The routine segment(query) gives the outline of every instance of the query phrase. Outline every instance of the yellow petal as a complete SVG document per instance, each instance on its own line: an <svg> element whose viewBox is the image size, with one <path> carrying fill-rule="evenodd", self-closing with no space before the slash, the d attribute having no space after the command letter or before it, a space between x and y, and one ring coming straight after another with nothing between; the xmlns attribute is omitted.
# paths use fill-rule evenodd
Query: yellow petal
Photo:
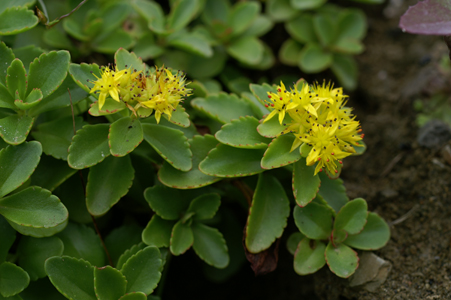
<svg viewBox="0 0 451 300"><path fill-rule="evenodd" d="M117 101L118 102L120 102L119 98L118 89L116 88L111 88L110 90L109 88L109 93L113 99Z"/></svg>
<svg viewBox="0 0 451 300"><path fill-rule="evenodd" d="M277 112L276 110L273 110L265 119L263 122L264 123L270 120Z"/></svg>
<svg viewBox="0 0 451 300"><path fill-rule="evenodd" d="M99 111L103 106L105 102L106 94L107 93L102 93L104 92L100 93L99 99L98 104L99 102Z"/></svg>
<svg viewBox="0 0 451 300"><path fill-rule="evenodd" d="M281 125L283 122L283 120L285 116L285 110L283 110L279 112L279 121Z"/></svg>

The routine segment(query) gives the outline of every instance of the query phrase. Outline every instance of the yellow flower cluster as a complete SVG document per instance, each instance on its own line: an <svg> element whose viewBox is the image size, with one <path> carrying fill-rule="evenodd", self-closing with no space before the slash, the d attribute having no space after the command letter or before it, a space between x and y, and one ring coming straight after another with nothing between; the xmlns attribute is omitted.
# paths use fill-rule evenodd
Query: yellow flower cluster
<svg viewBox="0 0 451 300"><path fill-rule="evenodd" d="M269 100L265 106L273 110L262 122L266 122L278 114L279 123L284 125L285 129L281 134L294 133L295 139L291 151L301 147L309 151L306 161L309 166L316 164L315 175L325 168L332 173L337 173L338 164L342 164L342 159L356 152L353 146L362 146L358 143L363 137L359 122L355 120L350 108L345 107L347 96L343 94L342 88L335 88L329 83L308 85L305 81L299 91L296 86L289 91L285 87L282 81L276 92L268 92Z"/></svg>
<svg viewBox="0 0 451 300"><path fill-rule="evenodd" d="M191 89L187 88L185 78L183 73L179 71L174 74L166 68L158 68L153 72L143 72L129 69L118 70L117 67L113 70L108 66L102 69L100 79L96 75L97 80L92 82L95 86L91 89L90 93L98 94L98 102L99 110L102 108L109 97L118 102L123 101L135 116L144 117L148 117L154 112L158 124L162 114L166 114L170 120L172 112L176 110L178 103L191 94Z"/></svg>

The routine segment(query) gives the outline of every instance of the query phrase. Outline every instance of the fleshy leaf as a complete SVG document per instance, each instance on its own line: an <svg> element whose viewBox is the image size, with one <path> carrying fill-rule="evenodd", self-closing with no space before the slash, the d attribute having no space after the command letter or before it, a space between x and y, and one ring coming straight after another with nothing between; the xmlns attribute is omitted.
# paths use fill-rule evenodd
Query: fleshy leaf
<svg viewBox="0 0 451 300"><path fill-rule="evenodd" d="M22 110L26 110L31 108L34 107L40 103L43 98L43 95L40 89L34 88L28 95L24 101L17 98L14 102L15 106Z"/></svg>
<svg viewBox="0 0 451 300"><path fill-rule="evenodd" d="M272 92L276 93L277 91L276 87L274 86L270 86L270 85L266 83L262 84L264 85L250 84L250 89L253 94L260 102L263 106L266 102L265 102L268 98L268 92ZM268 108L267 111L268 112L269 112Z"/></svg>
<svg viewBox="0 0 451 300"><path fill-rule="evenodd" d="M25 289L28 285L30 281L30 277L29 277L28 273L18 266L10 262L4 262L0 264L0 295L6 298L16 295Z"/></svg>
<svg viewBox="0 0 451 300"><path fill-rule="evenodd" d="M137 57L133 52L130 52L122 48L121 48L116 51L114 58L116 66L119 70L130 69L134 71L145 71L145 65L142 61L142 59Z"/></svg>
<svg viewBox="0 0 451 300"><path fill-rule="evenodd" d="M305 234L304 236L301 232L295 232L291 234L287 240L286 244L287 248L288 251L293 255L294 255L298 246L298 245L301 241L301 240L305 238Z"/></svg>
<svg viewBox="0 0 451 300"><path fill-rule="evenodd" d="M258 253L269 248L277 238L280 238L287 223L287 219L290 212L289 201L281 184L275 177L261 173L253 197L246 228L245 244L249 252L254 253Z"/></svg>
<svg viewBox="0 0 451 300"><path fill-rule="evenodd" d="M119 258L116 267L117 269L121 269L122 267L128 259L134 255L139 251L145 248L147 245L142 242L138 243L140 244L133 245L130 249L127 249Z"/></svg>
<svg viewBox="0 0 451 300"><path fill-rule="evenodd" d="M193 220L204 220L213 218L219 208L220 204L221 204L219 195L215 193L211 193L209 194L204 194L192 200L187 210L187 214L192 212L194 213Z"/></svg>
<svg viewBox="0 0 451 300"><path fill-rule="evenodd" d="M383 247L388 241L390 237L390 230L388 224L379 216L375 213L369 212L368 215L366 224L361 232L355 235L351 235L345 240L345 244L357 249L364 250L375 250Z"/></svg>
<svg viewBox="0 0 451 300"><path fill-rule="evenodd" d="M326 246L323 242L306 238L302 239L297 248L296 252L294 256L294 269L297 274L301 275L305 275L314 273L323 267L326 263L325 256L325 252Z"/></svg>
<svg viewBox="0 0 451 300"><path fill-rule="evenodd" d="M13 35L29 30L34 27L38 24L38 19L35 15L34 12L26 7L20 6L10 7L4 10L0 15L0 35Z"/></svg>
<svg viewBox="0 0 451 300"><path fill-rule="evenodd" d="M188 33L184 32L178 32L173 35L175 36L170 36L171 38L168 37L168 45L181 49L194 54L202 57L209 58L213 56L213 50L208 41L201 35L195 32Z"/></svg>
<svg viewBox="0 0 451 300"><path fill-rule="evenodd" d="M82 169L90 167L97 164L105 159L110 153L108 142L108 138L109 124L98 124L94 125L85 125L82 129L78 130L76 135L73 137L71 146L69 147L68 164L75 169Z"/></svg>
<svg viewBox="0 0 451 300"><path fill-rule="evenodd" d="M127 282L125 276L118 270L110 266L106 266L101 268L94 268L94 287L96 295L98 300L103 300L118 299L124 295L126 290Z"/></svg>
<svg viewBox="0 0 451 300"><path fill-rule="evenodd" d="M333 273L339 277L343 278L347 278L353 274L357 268L359 260L357 253L349 247L344 244L340 244L335 247L330 242L326 248L325 255L327 263L330 269Z"/></svg>
<svg viewBox="0 0 451 300"><path fill-rule="evenodd" d="M309 14L305 14L305 13L285 23L285 27L289 34L297 41L301 43L306 44L318 43L319 41L315 32L313 21L313 17Z"/></svg>
<svg viewBox="0 0 451 300"><path fill-rule="evenodd" d="M231 123L225 124L214 136L222 143L234 147L239 148L254 149L267 148L268 144L270 140L261 136L257 131L257 126L259 125L259 121L255 118L251 116L241 117L237 120L232 120Z"/></svg>
<svg viewBox="0 0 451 300"><path fill-rule="evenodd" d="M222 234L216 229L205 225L201 223L194 222L192 226L192 230L194 238L193 248L197 255L202 259L208 264L217 268L224 269L229 263L229 258L227 246Z"/></svg>
<svg viewBox="0 0 451 300"><path fill-rule="evenodd" d="M153 298L148 298L146 294L141 292L134 292L123 295L119 300L142 300L151 299ZM160 299L159 297L158 299Z"/></svg>
<svg viewBox="0 0 451 300"><path fill-rule="evenodd" d="M100 78L101 74L99 66L96 64L87 64L83 63L79 65L71 63L69 67L69 72L71 76L76 83L80 87L84 90L89 93L91 89L94 85L93 82L97 80L96 76Z"/></svg>
<svg viewBox="0 0 451 300"><path fill-rule="evenodd" d="M144 193L144 197L149 204L152 209L161 217L166 220L178 220L182 215L184 211L188 208L190 203L189 200L184 198L182 192L176 189L172 189L165 186L157 185L146 189Z"/></svg>
<svg viewBox="0 0 451 300"><path fill-rule="evenodd" d="M274 139L269 145L261 161L261 167L265 169L269 169L278 168L290 164L294 163L301 159L301 153L296 149L290 152L293 143L296 137L291 134L284 134L286 135L281 135Z"/></svg>
<svg viewBox="0 0 451 300"><path fill-rule="evenodd" d="M173 111L171 116L170 118L165 114L162 116L171 123L178 125L178 126L186 128L190 126L190 121L189 116L186 112L185 108L183 106L179 105L178 105L175 111Z"/></svg>
<svg viewBox="0 0 451 300"><path fill-rule="evenodd" d="M34 60L31 64L29 69L27 95L35 88L40 89L44 98L53 93L62 83L66 77L69 66L70 56L69 51L52 51L47 54L43 54Z"/></svg>
<svg viewBox="0 0 451 300"><path fill-rule="evenodd" d="M259 133L261 135L268 138L274 138L280 135L286 128L286 124L290 123L291 119L287 114L284 119L284 123L280 125L278 118L274 117L269 120L265 122L262 121L266 118L264 117L261 121L260 119L260 124L258 125L257 130Z"/></svg>
<svg viewBox="0 0 451 300"><path fill-rule="evenodd" d="M105 240L105 244L108 250L113 261L116 262L123 253L134 245L141 242L141 233L143 228L135 223L130 222L114 229L106 236Z"/></svg>
<svg viewBox="0 0 451 300"><path fill-rule="evenodd" d="M331 180L327 175L320 171L319 176L321 181L321 185L318 192L320 196L324 198L329 206L333 208L337 213L349 200L348 196L347 198L346 190L344 186L343 181L340 179Z"/></svg>
<svg viewBox="0 0 451 300"><path fill-rule="evenodd" d="M192 155L187 138L184 135L182 131L163 126L152 124L143 124L142 126L145 140L169 163L175 168L182 171L189 171L192 167Z"/></svg>
<svg viewBox="0 0 451 300"><path fill-rule="evenodd" d="M164 163L160 169L158 175L160 181L164 184L173 188L186 189L198 188L204 186L211 184L222 179L217 177L207 175L201 172L198 167L200 162L204 159L209 151L217 145L218 141L211 135L200 136L196 135L191 139L189 141L193 155L192 161L193 161L191 170L187 172L180 171L175 169L168 163Z"/></svg>
<svg viewBox="0 0 451 300"><path fill-rule="evenodd" d="M240 94L243 100L244 99L251 107L255 116L256 116L260 119L270 111L256 98L252 93L248 92L244 92Z"/></svg>
<svg viewBox="0 0 451 300"><path fill-rule="evenodd" d="M0 244L0 263L2 263L6 259L9 250L16 238L16 232L8 223L5 219L4 217L0 216L0 241L2 241Z"/></svg>
<svg viewBox="0 0 451 300"><path fill-rule="evenodd" d="M199 164L199 169L204 173L211 176L224 177L240 177L253 175L264 171L259 165L264 153L264 149L243 149L227 146L223 144L219 144L216 148L209 152L207 157Z"/></svg>
<svg viewBox="0 0 451 300"><path fill-rule="evenodd" d="M0 108L8 108L13 110L17 110L17 108L14 103L15 99L14 98L10 93L6 87L2 84L0 84ZM0 53L1 55L1 51Z"/></svg>
<svg viewBox="0 0 451 300"><path fill-rule="evenodd" d="M261 10L261 6L259 2L238 2L233 8L229 16L228 23L231 27L233 36L237 36L244 32L252 23L256 18Z"/></svg>
<svg viewBox="0 0 451 300"><path fill-rule="evenodd" d="M281 62L287 65L294 66L296 66L298 62L300 53L302 49L301 45L297 42L292 39L287 39L282 45L279 51L279 55L278 55Z"/></svg>
<svg viewBox="0 0 451 300"><path fill-rule="evenodd" d="M296 202L299 206L303 207L310 203L316 196L320 187L321 181L319 175L314 175L315 166L306 166L306 160L303 158L294 164L292 186L294 195Z"/></svg>
<svg viewBox="0 0 451 300"><path fill-rule="evenodd" d="M34 171L39 162L42 151L41 143L34 141L30 142L27 142L17 146L8 146L0 150L0 167L2 171L0 174L0 197L3 197L23 184L30 176Z"/></svg>
<svg viewBox="0 0 451 300"><path fill-rule="evenodd" d="M9 91L11 95L15 95L17 90L18 94L18 99L25 99L25 94L27 89L26 74L25 68L21 60L16 58L12 62L10 66L8 67L7 72L6 83Z"/></svg>
<svg viewBox="0 0 451 300"><path fill-rule="evenodd" d="M127 282L127 293L134 292L142 292L146 294L151 294L157 285L161 277L161 273L160 270L162 262L160 256L160 251L155 247L149 246L133 255L123 266L121 270L122 274L125 275Z"/></svg>
<svg viewBox="0 0 451 300"><path fill-rule="evenodd" d="M58 290L62 294L67 298L72 299L97 300L94 288L94 269L89 262L82 259L78 259L67 256L61 257L50 257L45 263L45 269L51 282Z"/></svg>
<svg viewBox="0 0 451 300"><path fill-rule="evenodd" d="M426 1L419 2L415 5L409 7L405 14L401 16L399 26L402 30L411 33L433 35L451 35L451 8L448 1L442 0L424 0Z"/></svg>
<svg viewBox="0 0 451 300"><path fill-rule="evenodd" d="M328 52L324 49L317 45L313 44L307 44L302 50L299 56L298 64L301 70L307 73L317 73L325 70L332 64L333 60L333 56Z"/></svg>
<svg viewBox="0 0 451 300"><path fill-rule="evenodd" d="M363 228L366 222L367 216L367 204L365 200L361 198L358 198L346 203L340 210L337 214L335 219L334 228L336 230L344 230L350 234L356 234L360 232Z"/></svg>
<svg viewBox="0 0 451 300"><path fill-rule="evenodd" d="M86 188L86 203L88 210L92 215L97 216L103 215L124 196L126 195L133 182L134 174L134 170L129 156L123 157L114 157L112 156L107 158L100 164L91 167Z"/></svg>
<svg viewBox="0 0 451 300"><path fill-rule="evenodd" d="M296 225L301 232L307 237L311 239L328 239L331 233L332 229L332 219L333 215L329 208L319 204L315 203L311 203L303 208L296 206L294 210L293 215Z"/></svg>
<svg viewBox="0 0 451 300"><path fill-rule="evenodd" d="M173 255L177 256L184 253L192 246L194 241L193 232L192 228L188 224L184 223L180 220L173 226L170 242L170 250Z"/></svg>
<svg viewBox="0 0 451 300"><path fill-rule="evenodd" d="M7 117L0 119L0 136L9 144L13 145L17 145L23 143L26 139L30 131L35 119L25 115L12 115Z"/></svg>
<svg viewBox="0 0 451 300"><path fill-rule="evenodd" d="M331 66L331 69L335 75L338 79L341 85L346 89L353 90L356 88L357 84L358 69L357 64L354 58L350 55L334 53L333 62Z"/></svg>
<svg viewBox="0 0 451 300"><path fill-rule="evenodd" d="M144 243L150 246L163 247L170 247L170 241L172 229L175 223L174 221L165 220L156 214L155 214L149 222L147 226L142 233L142 239Z"/></svg>
<svg viewBox="0 0 451 300"><path fill-rule="evenodd" d="M196 98L191 101L191 105L196 109L207 114L210 117L224 124L227 123L234 119L239 119L240 116L253 116L253 111L249 104L245 101L239 98L235 95L230 95L221 92L217 95L212 95L205 98Z"/></svg>
<svg viewBox="0 0 451 300"><path fill-rule="evenodd" d="M291 5L296 9L299 10L304 10L315 9L319 7L325 3L327 1L325 0L290 0Z"/></svg>
<svg viewBox="0 0 451 300"><path fill-rule="evenodd" d="M7 70L10 64L15 58L15 57L11 48L7 47L5 43L3 41L1 42L0 43L0 82L3 86L4 85L6 84L6 80Z"/></svg>
<svg viewBox="0 0 451 300"><path fill-rule="evenodd" d="M64 246L62 241L58 237L54 236L42 238L36 238L23 236L20 241L18 246L19 260L19 264L29 275L33 281L47 276L44 266L46 259L55 256L61 256L63 253Z"/></svg>
<svg viewBox="0 0 451 300"><path fill-rule="evenodd" d="M91 46L95 51L108 54L112 54L116 52L118 48L122 47L125 48L129 48L133 46L134 42L132 37L130 33L126 31L121 28L116 28L115 30L107 34L103 34L98 36L92 41Z"/></svg>
<svg viewBox="0 0 451 300"><path fill-rule="evenodd" d="M119 157L124 156L131 152L142 142L143 138L143 131L141 123L138 119L133 119L129 117L124 117L111 124L110 128L109 137L109 141L110 151L113 156Z"/></svg>
<svg viewBox="0 0 451 300"><path fill-rule="evenodd" d="M168 28L175 31L179 30L183 28L194 18L196 14L199 10L201 6L199 0L180 0L176 2L175 1L167 20L167 24Z"/></svg>
<svg viewBox="0 0 451 300"><path fill-rule="evenodd" d="M244 36L234 40L227 48L228 54L240 62L251 65L257 65L262 61L264 52L264 46L262 42L258 38L251 36Z"/></svg>

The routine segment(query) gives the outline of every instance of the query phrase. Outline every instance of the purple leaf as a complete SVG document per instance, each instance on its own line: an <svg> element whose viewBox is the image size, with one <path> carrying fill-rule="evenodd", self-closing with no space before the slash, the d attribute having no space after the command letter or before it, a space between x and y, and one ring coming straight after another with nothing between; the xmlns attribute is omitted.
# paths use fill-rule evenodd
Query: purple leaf
<svg viewBox="0 0 451 300"><path fill-rule="evenodd" d="M431 35L451 35L451 4L449 0L426 0L416 4L416 5L410 7L400 20L399 27L404 31L411 33Z"/></svg>

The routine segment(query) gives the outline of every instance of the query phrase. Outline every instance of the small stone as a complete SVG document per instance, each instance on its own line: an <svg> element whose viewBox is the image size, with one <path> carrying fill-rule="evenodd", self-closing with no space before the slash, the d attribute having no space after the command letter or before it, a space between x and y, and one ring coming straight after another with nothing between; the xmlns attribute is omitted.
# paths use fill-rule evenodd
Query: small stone
<svg viewBox="0 0 451 300"><path fill-rule="evenodd" d="M451 129L448 124L438 120L432 120L427 122L424 126L420 128L417 138L419 145L426 147L431 149L440 147L451 139Z"/></svg>
<svg viewBox="0 0 451 300"><path fill-rule="evenodd" d="M376 291L379 286L384 283L392 267L391 263L383 259L371 252L363 252L360 257L359 266L355 273L349 278L349 286L362 288L370 292Z"/></svg>

